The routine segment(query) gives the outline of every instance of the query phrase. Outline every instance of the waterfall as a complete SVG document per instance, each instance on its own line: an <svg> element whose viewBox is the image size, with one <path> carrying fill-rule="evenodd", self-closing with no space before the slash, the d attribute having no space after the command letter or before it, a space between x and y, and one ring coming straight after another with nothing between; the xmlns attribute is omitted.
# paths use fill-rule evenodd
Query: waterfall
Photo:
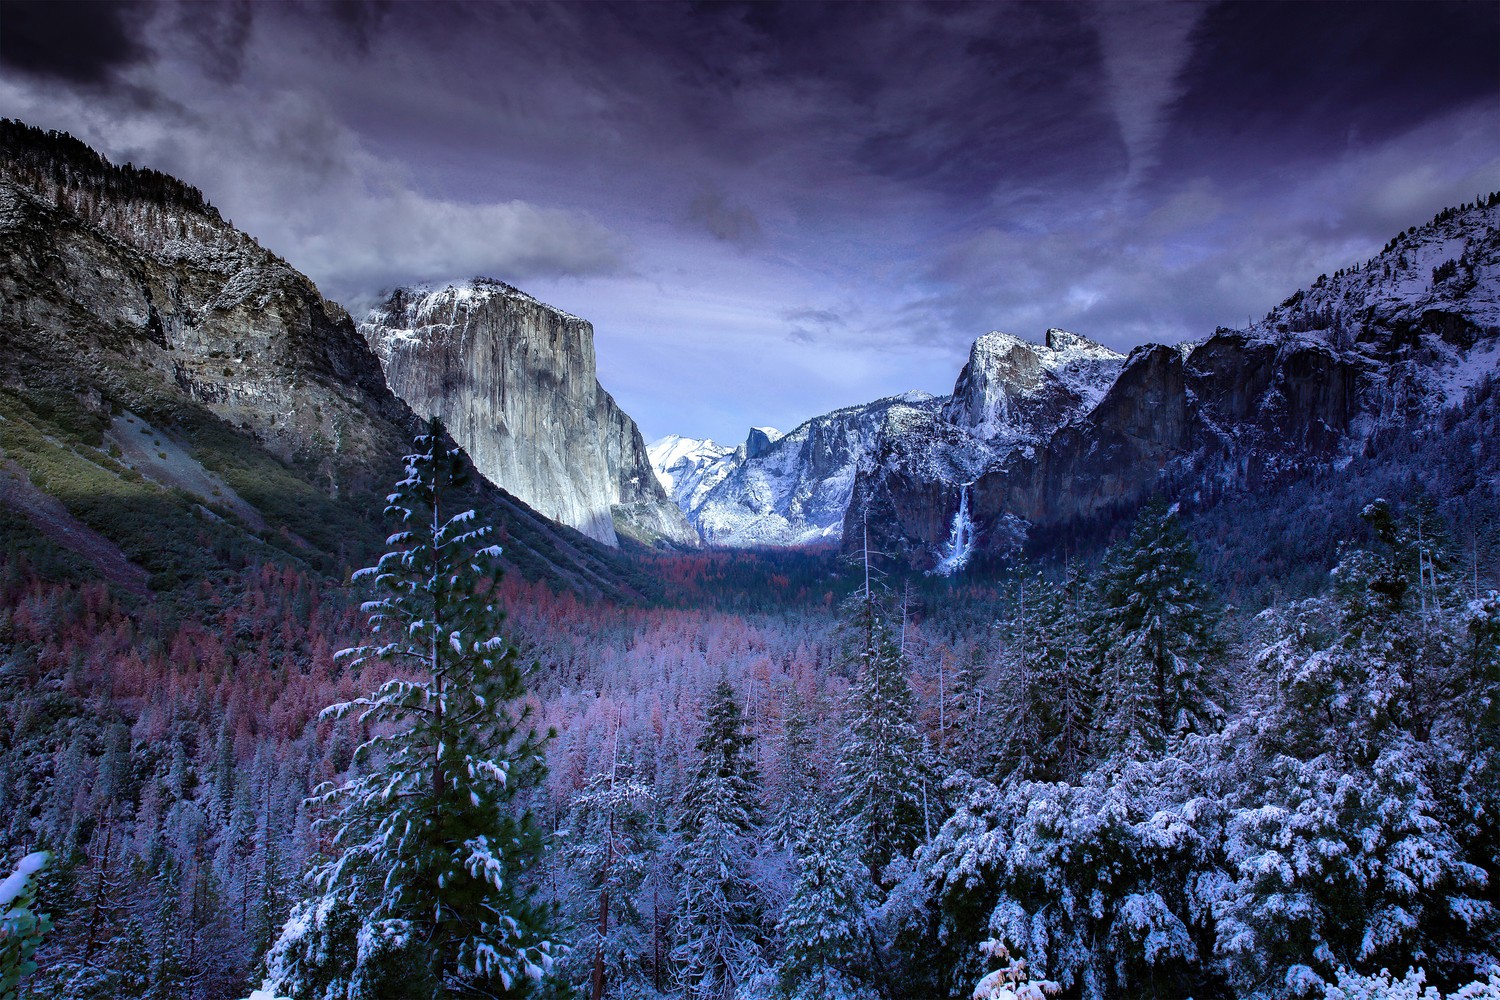
<svg viewBox="0 0 1500 1000"><path fill-rule="evenodd" d="M964 568L972 554L975 532L969 509L969 498L968 491L970 484L961 485L959 506L952 520L949 539L939 553L939 560L932 572L938 575L949 576Z"/></svg>

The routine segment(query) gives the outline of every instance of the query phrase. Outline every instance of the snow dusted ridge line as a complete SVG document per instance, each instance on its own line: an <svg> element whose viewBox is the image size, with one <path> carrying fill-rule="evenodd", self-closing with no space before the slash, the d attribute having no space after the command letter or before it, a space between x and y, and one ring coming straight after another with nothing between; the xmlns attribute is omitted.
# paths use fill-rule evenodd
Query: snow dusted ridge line
<svg viewBox="0 0 1500 1000"><path fill-rule="evenodd" d="M883 437L883 427L907 411L936 411L944 399L917 390L862 405L843 408L811 419L785 435L766 427L752 428L745 441L731 452L712 456L704 442L683 438L666 438L656 443L657 474L669 473L673 478L672 495L708 543L733 547L802 545L842 537L844 519L859 466L871 458ZM691 467L685 456L691 452L698 456Z"/></svg>
<svg viewBox="0 0 1500 1000"><path fill-rule="evenodd" d="M1125 356L1075 333L1049 328L1040 344L997 330L977 338L949 397L907 394L815 417L768 448L703 459L689 490L674 478L671 494L709 543L728 546L793 545L841 536L852 504L870 512L885 551L900 551L917 569L945 565L965 482L976 484L967 501L974 549L996 554L1043 525L1103 516L1162 491L1204 495L1268 488L1314 468L1345 468L1385 427L1410 419L1433 420L1500 369L1500 204L1489 198L1410 228L1368 262L1322 277L1240 331L1226 328L1175 346L1144 344Z"/></svg>
<svg viewBox="0 0 1500 1000"><path fill-rule="evenodd" d="M567 320L583 322L582 318L549 304L506 282L483 276L476 276L469 279L413 283L404 289L419 302L414 311L419 315L431 315L439 305L452 301L454 305L476 303L495 296L544 307Z"/></svg>
<svg viewBox="0 0 1500 1000"><path fill-rule="evenodd" d="M680 494L690 492L710 469L721 461L733 455L735 450L717 444L710 439L698 439L675 435L669 435L650 444L647 449L654 473L663 486L681 505Z"/></svg>

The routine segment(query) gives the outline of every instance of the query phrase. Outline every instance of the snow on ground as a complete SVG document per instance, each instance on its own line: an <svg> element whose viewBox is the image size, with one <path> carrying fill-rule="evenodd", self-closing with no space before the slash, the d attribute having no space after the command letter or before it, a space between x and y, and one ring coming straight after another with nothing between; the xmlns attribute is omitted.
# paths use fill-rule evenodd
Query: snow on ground
<svg viewBox="0 0 1500 1000"><path fill-rule="evenodd" d="M1500 338L1485 344L1478 345L1465 355L1440 372L1440 386L1445 406L1456 406L1462 403L1466 393L1487 375L1500 374Z"/></svg>

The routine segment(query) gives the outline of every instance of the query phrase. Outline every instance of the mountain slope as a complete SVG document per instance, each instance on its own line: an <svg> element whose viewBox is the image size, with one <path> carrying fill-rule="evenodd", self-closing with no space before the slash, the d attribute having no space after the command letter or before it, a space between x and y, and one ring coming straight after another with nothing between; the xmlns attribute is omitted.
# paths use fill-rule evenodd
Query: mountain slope
<svg viewBox="0 0 1500 1000"><path fill-rule="evenodd" d="M697 451L688 439L665 439L656 458L656 470L707 542L719 545L795 545L840 535L846 548L861 545L866 521L874 544L922 570L962 565L966 557L952 546L957 532L975 552L1004 553L1026 539L1097 534L1159 492L1201 508L1247 493L1277 489L1299 477L1344 467L1396 433L1433 421L1500 366L1500 198L1493 196L1405 231L1366 264L1318 280L1242 330L1221 329L1198 344L1141 346L1124 357L1073 333L1052 329L1039 345L997 331L977 338L950 397L909 394L824 414L770 445Z"/></svg>
<svg viewBox="0 0 1500 1000"><path fill-rule="evenodd" d="M996 331L977 339L951 396L937 398L917 391L815 417L783 437L759 427L736 451L671 436L655 445L657 473L708 543L730 546L793 545L842 536L857 478L877 469L915 481L971 482L1015 450L1036 445L1061 424L1080 415L1097 402L1124 361L1123 357L1078 335L1052 329L1039 345ZM903 536L915 526L904 525L896 531ZM921 532L939 530L928 524Z"/></svg>
<svg viewBox="0 0 1500 1000"><path fill-rule="evenodd" d="M41 546L66 547L72 527L30 491L39 491L149 574L152 588L169 593L250 559L292 559L333 573L375 551L386 534L379 514L418 424L408 407L387 389L378 362L342 308L323 299L307 278L223 220L199 192L165 175L113 165L73 138L0 121L0 464L8 473L6 522ZM502 491L482 487L472 499L510 534L507 556L531 575L550 575L587 593L626 593L629 571L576 532L553 525Z"/></svg>
<svg viewBox="0 0 1500 1000"><path fill-rule="evenodd" d="M485 477L546 515L608 545L617 545L617 532L650 543L696 546L698 537L657 482L639 429L597 382L592 326L501 282L476 277L473 281L426 289L398 289L358 327L380 360L389 386L419 414L439 416Z"/></svg>
<svg viewBox="0 0 1500 1000"><path fill-rule="evenodd" d="M706 464L673 491L706 543L733 547L798 545L840 537L858 464L869 455L888 423L939 410L944 400L917 391L813 417L782 437L769 428L753 428L744 444L731 453Z"/></svg>
<svg viewBox="0 0 1500 1000"><path fill-rule="evenodd" d="M649 445L647 449L654 473L665 491L685 513L691 510L698 496L721 480L743 457L743 446L738 450L722 446L709 439L690 438L678 435L669 435Z"/></svg>

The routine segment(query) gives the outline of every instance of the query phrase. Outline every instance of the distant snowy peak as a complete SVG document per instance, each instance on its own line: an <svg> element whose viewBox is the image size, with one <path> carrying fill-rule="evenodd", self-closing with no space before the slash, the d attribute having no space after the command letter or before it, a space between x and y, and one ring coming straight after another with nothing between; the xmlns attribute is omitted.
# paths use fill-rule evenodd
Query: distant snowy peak
<svg viewBox="0 0 1500 1000"><path fill-rule="evenodd" d="M774 443L784 436L780 431L772 427L752 427L744 444L745 458L754 458L768 450Z"/></svg>
<svg viewBox="0 0 1500 1000"><path fill-rule="evenodd" d="M735 450L721 446L710 439L700 439L677 435L668 435L648 445L647 450L655 475L669 495L681 506L679 491L684 495L691 493L708 470L734 455Z"/></svg>
<svg viewBox="0 0 1500 1000"><path fill-rule="evenodd" d="M700 439L674 434L663 437L648 445L648 453L652 460L653 466L659 473L664 472L683 461L698 461L719 458L731 453L733 449L721 446L710 439Z"/></svg>
<svg viewBox="0 0 1500 1000"><path fill-rule="evenodd" d="M1100 401L1123 367L1126 356L1077 334L1051 327L1046 333L1045 348L1038 353L1042 364L1071 391L1078 396L1086 409L1092 409Z"/></svg>
<svg viewBox="0 0 1500 1000"><path fill-rule="evenodd" d="M901 415L934 414L943 401L924 392L914 391L814 417L785 434L772 427L752 427L744 442L730 452L715 444L717 456L700 447L694 439L664 439L653 446L655 459L672 478L671 493L707 542L727 546L798 545L841 536L843 520L859 465L870 459L893 424L901 422Z"/></svg>
<svg viewBox="0 0 1500 1000"><path fill-rule="evenodd" d="M1074 413L1090 411L1104 395L1123 366L1124 356L1075 333L1049 328L1042 344L1032 344L1007 333L991 332L975 340L950 400L943 410L943 419L971 431L976 437L1002 445L1026 441L1052 429Z"/></svg>

